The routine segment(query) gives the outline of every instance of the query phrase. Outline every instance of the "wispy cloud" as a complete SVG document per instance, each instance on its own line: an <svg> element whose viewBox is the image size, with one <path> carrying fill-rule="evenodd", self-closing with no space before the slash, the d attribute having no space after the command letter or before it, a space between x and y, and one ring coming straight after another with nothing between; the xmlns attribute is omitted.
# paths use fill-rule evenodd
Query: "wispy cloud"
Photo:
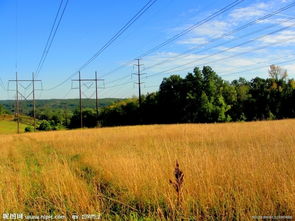
<svg viewBox="0 0 295 221"><path fill-rule="evenodd" d="M212 37L214 36L215 37L223 35L226 32L230 29L231 25L230 23L224 21L220 21L216 20L205 24L201 26L197 29L194 32L194 34L203 36Z"/></svg>
<svg viewBox="0 0 295 221"><path fill-rule="evenodd" d="M177 43L180 44L189 44L196 45L200 45L208 43L208 40L206 38L202 37L194 37L196 38L191 38L182 40Z"/></svg>
<svg viewBox="0 0 295 221"><path fill-rule="evenodd" d="M263 16L261 15L265 14L265 10L267 10L271 8L271 4L263 3L257 3L247 7L235 9L231 14L230 12L230 17L234 19L235 20L248 20L253 18L254 17Z"/></svg>
<svg viewBox="0 0 295 221"><path fill-rule="evenodd" d="M255 73L267 75L267 69L268 65L290 59L288 56L292 51L290 45L295 43L295 31L290 29L260 39L256 39L249 44L229 50L233 45L230 43L225 47L218 47L213 50L204 51L202 54L196 54L190 53L183 56L179 53L170 52L160 53L147 57L145 61L147 67L167 60L169 61L154 67L149 70L150 74L176 68L176 70L168 71L174 73L184 74L188 71L192 71L195 66L204 65L210 65L220 74L227 73L231 71L239 71L257 67L260 64L264 63L265 67L250 72L255 76ZM188 36L177 42L184 47L189 47L202 45L206 47L206 45L210 40L221 36L239 26L245 24L246 20L253 20L257 18L270 13L278 8L283 7L281 3L286 3L286 1L278 0L266 1L260 1L242 8L238 8L220 18L205 24L192 31ZM258 31L260 26L263 29L267 24L278 24L278 28L293 25L295 21L287 21L286 16L275 15L269 19L254 25ZM250 39L238 39L240 33L225 37L230 38L237 37L239 43ZM295 73L295 65L287 65L286 67L290 73ZM190 26L190 24L186 24L175 28L175 30L182 30ZM226 50L225 52L211 56L214 52ZM254 37L249 38L257 38L254 32ZM176 55L178 59L173 59ZM183 68L177 68L179 66L183 66ZM295 53L291 56L295 57ZM231 55L238 55L233 57Z"/></svg>
<svg viewBox="0 0 295 221"><path fill-rule="evenodd" d="M232 25L229 23L225 21L220 21L216 20L216 21L209 22L203 25L202 25L193 31L191 32L190 36L184 39L177 42L179 44L188 44L195 45L206 44L210 38L215 38L219 37L223 35L230 30ZM185 25L185 26L181 28L177 28L178 30L183 29L184 29L190 25Z"/></svg>
<svg viewBox="0 0 295 221"><path fill-rule="evenodd" d="M267 49L260 51L251 52L251 48L245 47L235 49L239 52L248 51L249 49L250 54L244 54L239 56L231 57L232 54L225 53L216 55L205 59L204 58L211 54L208 53L200 55L194 54L188 54L184 57L178 56L181 54L168 52L166 53L159 53L155 55L150 56L145 59L146 67L149 67L160 62L168 61L160 65L153 67L147 71L150 74L157 73L161 73L160 76L173 73L178 74L185 74L189 71L192 71L195 66L199 66L208 65L212 66L215 71L220 75L231 73L236 73L250 69L255 69L253 70L244 72L233 77L243 76L247 78L247 74L251 73L253 78L255 74L266 74L262 77L267 77L267 69L269 65L274 64L279 64L280 62L295 59L295 53L291 54L290 51L282 50L272 50ZM282 67L286 68L290 74L290 77L295 77L295 65L282 64ZM173 58L178 57L177 60ZM258 68L255 70L256 66Z"/></svg>
<svg viewBox="0 0 295 221"><path fill-rule="evenodd" d="M266 36L260 39L261 42L269 44L274 43L274 44L281 43L280 45L282 46L286 46L295 43L295 31L293 30L288 30L286 31L280 32L279 34L268 36Z"/></svg>

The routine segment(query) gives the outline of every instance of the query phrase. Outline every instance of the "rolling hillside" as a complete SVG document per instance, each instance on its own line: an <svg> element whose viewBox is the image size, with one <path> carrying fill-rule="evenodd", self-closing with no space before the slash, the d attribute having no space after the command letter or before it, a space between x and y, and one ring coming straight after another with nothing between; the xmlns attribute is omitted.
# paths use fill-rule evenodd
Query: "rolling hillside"
<svg viewBox="0 0 295 221"><path fill-rule="evenodd" d="M295 216L295 120L272 121L241 123L160 125L120 127L23 134L19 135L0 135L0 168L1 176L0 213L7 211L22 211L26 214L62 214L70 218L71 214L101 214L103 219L120 220L138 220L142 218L157 219L226 220L250 220L254 216L264 215L283 216ZM175 171L179 179L175 180ZM180 168L175 166L177 160Z"/></svg>
<svg viewBox="0 0 295 221"><path fill-rule="evenodd" d="M47 100L36 100L36 107L37 109L41 108L52 109L62 109L66 108L73 111L79 107L79 99L49 99ZM12 112L14 111L15 100L0 100L0 104L1 104L8 110ZM107 106L111 104L116 101L120 100L122 99L114 98L106 98L102 99L99 99L99 107L102 107ZM23 114L27 114L31 112L32 110L32 102L28 101L29 102L21 102L21 107ZM83 99L83 107L94 108L95 108L96 103L95 99Z"/></svg>

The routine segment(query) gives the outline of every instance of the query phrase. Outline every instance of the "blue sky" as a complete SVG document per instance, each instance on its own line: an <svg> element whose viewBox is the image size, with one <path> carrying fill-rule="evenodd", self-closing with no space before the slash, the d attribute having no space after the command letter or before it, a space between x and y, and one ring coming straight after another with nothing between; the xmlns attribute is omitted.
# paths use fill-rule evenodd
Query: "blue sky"
<svg viewBox="0 0 295 221"><path fill-rule="evenodd" d="M277 64L287 69L290 78L295 78L295 53L294 49L295 37L295 18L295 6L269 18L252 25L236 33L225 35L235 29L293 2L288 0L245 0L234 8L217 17L153 53L142 58L143 68L143 94L157 90L163 78L173 74L184 76L196 66L210 65L220 75L226 80L232 80L242 76L249 80L256 76L267 77L268 64ZM90 0L76 1L70 0L64 16L43 68L38 76L43 82L44 91L37 93L37 98L73 98L78 97L78 90L71 90L71 80L54 90L46 90L65 80L92 56L103 45L141 8L146 4L147 0ZM83 78L89 78L94 76L95 71L105 79L105 89L99 89L100 97L129 97L137 95L136 77L130 77L135 70L132 64L127 65L115 72L109 72L127 63L138 56L229 4L233 2L228 0L220 1L208 0L204 1L188 0L159 0L102 54L93 62L81 71ZM9 79L14 79L16 70L20 79L29 79L36 69L48 36L60 2L59 0L1 0L0 8L0 77L7 89ZM0 99L14 99L14 92L7 92L0 86ZM84 86L84 97L92 97L94 90L90 84ZM21 85L22 94L29 94L29 90L25 90L26 85ZM10 84L8 88L13 89L14 84ZM164 64L152 66L161 62ZM279 32L274 32L283 29Z"/></svg>

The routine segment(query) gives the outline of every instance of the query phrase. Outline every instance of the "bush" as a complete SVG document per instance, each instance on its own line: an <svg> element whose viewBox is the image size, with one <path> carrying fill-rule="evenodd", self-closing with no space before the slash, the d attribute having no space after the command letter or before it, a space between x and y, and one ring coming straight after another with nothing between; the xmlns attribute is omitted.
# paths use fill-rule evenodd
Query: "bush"
<svg viewBox="0 0 295 221"><path fill-rule="evenodd" d="M57 125L52 125L51 128L53 130L60 130L64 129L64 126L61 124L55 124Z"/></svg>
<svg viewBox="0 0 295 221"><path fill-rule="evenodd" d="M96 112L95 110L90 108L87 108L82 111L83 125L83 127L92 128L97 126L97 121ZM80 111L76 110L73 115L70 122L69 128L79 128L80 126Z"/></svg>
<svg viewBox="0 0 295 221"><path fill-rule="evenodd" d="M40 124L38 128L37 129L41 131L50 131L52 129L51 125L47 120L43 120Z"/></svg>
<svg viewBox="0 0 295 221"><path fill-rule="evenodd" d="M33 132L34 130L35 129L31 126L27 126L24 131L27 132Z"/></svg>

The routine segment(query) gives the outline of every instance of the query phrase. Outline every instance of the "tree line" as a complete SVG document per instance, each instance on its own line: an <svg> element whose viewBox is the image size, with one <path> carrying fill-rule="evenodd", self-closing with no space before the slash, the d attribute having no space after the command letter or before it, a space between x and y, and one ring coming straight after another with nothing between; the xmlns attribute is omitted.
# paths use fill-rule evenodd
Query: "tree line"
<svg viewBox="0 0 295 221"><path fill-rule="evenodd" d="M257 77L249 81L243 78L236 79L230 82L224 80L209 66L204 66L201 71L197 66L192 72L183 77L179 75L173 75L163 79L158 91L142 96L142 102L140 107L138 98L125 99L115 102L110 105L100 108L98 117L95 108L85 108L82 113L84 127L111 126L145 124L197 123L227 122L236 121L251 121L273 119L295 118L295 79L288 79L286 70L271 64L269 71L269 78L264 79ZM71 129L80 127L80 114L79 110L43 108L39 108L37 112L37 118L39 119L38 130L57 130L63 128L67 128Z"/></svg>
<svg viewBox="0 0 295 221"><path fill-rule="evenodd" d="M79 106L79 99L39 99L37 100L36 101L36 109L39 110L43 111L46 109L52 109L56 110L61 109L68 109L72 111L72 112L76 110ZM32 107L33 105L32 101L28 100L21 100L23 101L19 101L21 112L22 114L26 115L30 115L32 111ZM4 107L8 112L13 113L15 108L15 100L0 100L0 106ZM104 107L109 105L113 103L114 102L121 100L122 99L114 98L104 98L99 100L99 107ZM94 99L90 99L86 98L82 100L85 107L94 108L96 107L96 103Z"/></svg>
<svg viewBox="0 0 295 221"><path fill-rule="evenodd" d="M271 65L269 71L269 78L265 79L257 77L249 81L243 78L229 82L224 80L209 66L204 66L201 71L197 66L192 73L188 73L184 78L178 75L173 75L163 79L158 91L142 97L142 104L139 108L138 98L134 98L120 101L101 109L99 115L98 121L101 126L133 125L142 124L198 123L224 122L237 121L251 121L272 119L295 118L295 80L287 78L287 72L278 66ZM83 118L87 127L91 127L95 126L95 110L88 109L83 112ZM76 111L71 122L71 127L79 127L79 112Z"/></svg>
<svg viewBox="0 0 295 221"><path fill-rule="evenodd" d="M173 75L163 79L158 91L142 97L142 105L139 109L138 99L135 98L118 102L102 109L100 113L100 121L103 126L128 125L140 124L171 123L207 123L216 122L247 121L290 118L295 117L295 83L294 79L287 79L287 72L279 67L271 64L269 72L270 77L266 79L257 77L249 81L240 78L231 82L225 81L214 72L212 68L208 66L204 66L202 70L195 68L192 73L188 73L184 78L178 75Z"/></svg>

